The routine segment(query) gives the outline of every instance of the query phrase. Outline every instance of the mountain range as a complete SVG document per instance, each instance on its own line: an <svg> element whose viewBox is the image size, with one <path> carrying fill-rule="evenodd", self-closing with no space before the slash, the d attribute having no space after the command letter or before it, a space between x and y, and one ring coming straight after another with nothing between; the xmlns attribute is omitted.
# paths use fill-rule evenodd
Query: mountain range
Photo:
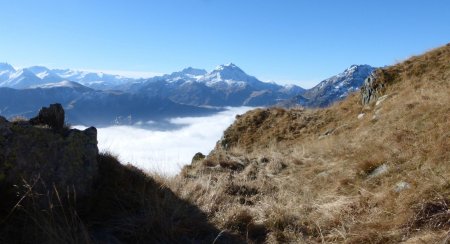
<svg viewBox="0 0 450 244"><path fill-rule="evenodd" d="M189 67L179 72L175 72L171 74L139 81L127 86L122 89L130 92L164 97L179 103L197 106L207 105L210 106L268 106L276 104L280 100L288 99L306 90L296 85L285 86L261 81L255 77L247 74L235 64L231 63L229 64L217 66L213 71L209 72L200 69L196 69Z"/></svg>
<svg viewBox="0 0 450 244"><path fill-rule="evenodd" d="M214 70L210 71L190 67L177 72L145 79L139 79L95 72L80 71L68 69L52 69L42 66L34 66L26 68L16 69L8 63L0 63L0 114L8 117L15 116L27 116L35 113L45 104L58 102L62 104L68 113L68 119L71 123L92 124L99 126L117 123L122 124L149 120L162 119L172 116L192 116L218 111L210 107L242 106L264 107L278 105L285 106L324 107L344 98L350 93L357 90L375 68L368 65L353 65L341 73L327 79L310 89L305 89L296 85L280 85L273 82L264 82L253 76L249 75L236 65L232 63L217 66Z"/></svg>
<svg viewBox="0 0 450 244"><path fill-rule="evenodd" d="M69 69L52 69L42 66L34 66L20 69L16 69L8 63L0 63L0 87L7 87L21 89L26 88L30 88L45 84L60 82L66 80L76 82L94 89L104 90L109 89L122 84L133 81L134 79L117 75L106 74L101 72L95 72L81 71Z"/></svg>

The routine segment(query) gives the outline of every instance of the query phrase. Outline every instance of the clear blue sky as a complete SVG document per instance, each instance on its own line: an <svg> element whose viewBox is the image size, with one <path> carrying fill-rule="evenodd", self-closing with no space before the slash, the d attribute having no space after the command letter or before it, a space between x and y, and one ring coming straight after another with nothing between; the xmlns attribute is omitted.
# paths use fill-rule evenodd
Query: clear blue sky
<svg viewBox="0 0 450 244"><path fill-rule="evenodd" d="M97 70L122 70L167 73L191 66L211 70L218 64L234 62L248 73L261 79L295 83L308 88L323 79L342 71L351 64L369 64L375 66L387 65L444 44L450 42L450 0L384 0L380 1L342 0L186 0L39 0L0 0L0 61L6 61L15 66L23 67L37 64L63 68L79 68Z"/></svg>

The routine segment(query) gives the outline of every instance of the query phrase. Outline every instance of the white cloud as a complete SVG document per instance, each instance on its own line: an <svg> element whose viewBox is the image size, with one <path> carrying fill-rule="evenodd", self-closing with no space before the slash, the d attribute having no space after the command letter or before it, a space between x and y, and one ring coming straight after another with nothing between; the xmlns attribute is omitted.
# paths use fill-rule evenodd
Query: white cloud
<svg viewBox="0 0 450 244"><path fill-rule="evenodd" d="M215 144L221 137L224 130L234 121L236 114L241 114L252 108L246 107L239 107L235 108L230 108L225 111L206 117L193 117L175 118L170 120L171 124L184 125L181 129L166 131L158 131L129 126L116 126L98 129L99 150L112 152L113 154L118 155L121 162L126 163L128 162L138 167L148 171L154 171L169 175L177 174L184 165L189 164L195 153L200 152L206 155L214 148Z"/></svg>

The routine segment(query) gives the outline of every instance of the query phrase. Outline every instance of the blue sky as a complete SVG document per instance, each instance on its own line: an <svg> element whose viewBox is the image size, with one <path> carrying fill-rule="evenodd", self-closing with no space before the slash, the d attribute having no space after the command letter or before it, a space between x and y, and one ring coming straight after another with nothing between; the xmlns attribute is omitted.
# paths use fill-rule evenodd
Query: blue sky
<svg viewBox="0 0 450 244"><path fill-rule="evenodd" d="M0 0L0 61L6 61L15 66L46 65L50 67L121 71L142 71L160 73L167 73L191 66L210 70L219 64L233 62L250 74L264 80L272 80L283 83L293 83L306 87L310 87L323 79L340 72L352 64L367 64L378 66L392 64L413 55L450 42L450 1L446 0L384 0L380 1L340 0L309 0L134 0L98 1L88 0Z"/></svg>

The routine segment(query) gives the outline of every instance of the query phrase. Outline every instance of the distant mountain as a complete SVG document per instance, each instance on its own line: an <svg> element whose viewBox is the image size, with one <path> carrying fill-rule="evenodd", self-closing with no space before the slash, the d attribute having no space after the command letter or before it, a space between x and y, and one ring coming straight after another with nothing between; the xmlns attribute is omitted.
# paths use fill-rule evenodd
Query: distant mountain
<svg viewBox="0 0 450 244"><path fill-rule="evenodd" d="M11 87L17 88L20 89L29 87L33 85L37 85L41 84L45 82L28 69L18 69L20 70L8 71L10 72L5 72L3 78L0 82L0 86Z"/></svg>
<svg viewBox="0 0 450 244"><path fill-rule="evenodd" d="M37 77L41 79L43 83L53 83L62 81L64 78L61 77L51 70L45 67L41 66L33 66L26 69L34 73Z"/></svg>
<svg viewBox="0 0 450 244"><path fill-rule="evenodd" d="M287 104L291 105L298 104L307 107L325 107L335 102L343 99L353 92L359 90L364 83L364 80L377 68L367 65L352 65L340 74L331 77L321 82L316 86L301 93L291 99Z"/></svg>
<svg viewBox="0 0 450 244"><path fill-rule="evenodd" d="M134 124L138 122L155 121L160 121L170 118L180 116L198 116L210 114L220 110L215 109L211 109L179 104L168 99L146 96L142 94L135 94L118 91L105 91L95 90L74 82L64 81L59 83L45 84L35 88L20 89L6 88L0 88L0 115L7 117L23 116L28 118L36 113L44 105L54 103L61 103L66 111L69 123L89 126L93 125L98 126L107 126L115 124Z"/></svg>
<svg viewBox="0 0 450 244"><path fill-rule="evenodd" d="M34 66L17 70L7 63L0 63L0 87L5 87L17 89L40 89L61 88L82 89L83 91L92 93L96 90L106 91L111 90L120 91L123 97L128 94L131 100L143 97L154 99L161 102L165 101L193 106L267 106L278 105L287 106L324 107L347 96L351 92L356 91L362 85L364 80L375 69L368 65L353 65L341 73L321 82L316 86L307 90L295 85L280 85L273 82L264 82L253 76L249 75L235 64L231 63L217 66L214 70L207 72L206 70L189 67L173 73L146 79L136 79L97 72L80 71L68 69L52 69L42 66ZM83 93L76 101L82 101L87 95ZM108 93L96 91L101 95Z"/></svg>
<svg viewBox="0 0 450 244"><path fill-rule="evenodd" d="M287 99L303 91L303 88L294 85L284 86L273 83L262 82L255 77L247 74L235 64L231 64L221 65L209 73L204 70L189 68L167 75L156 77L127 84L127 87L122 87L125 91L153 96L157 96L167 98L179 103L198 106L202 105L217 106L268 106L276 104L281 100Z"/></svg>
<svg viewBox="0 0 450 244"><path fill-rule="evenodd" d="M68 69L49 69L43 66L34 66L17 70L7 63L0 63L0 87L6 87L20 89L28 88L50 83L55 83L67 80L79 83L94 89L105 90L133 81L135 79L114 75L106 74L99 72L94 72L80 71Z"/></svg>
<svg viewBox="0 0 450 244"><path fill-rule="evenodd" d="M106 74L101 72L94 72L80 71L68 69L54 69L53 72L60 77L66 80L74 81L89 87L92 88L102 90L110 89L119 85L127 83L132 81L136 79L121 76L117 75Z"/></svg>
<svg viewBox="0 0 450 244"><path fill-rule="evenodd" d="M80 84L79 83L65 80L65 81L58 82L54 83L49 83L35 86L29 87L32 88L41 88L45 89L56 88L71 88L78 91L78 92L82 92L95 91L92 89L87 87Z"/></svg>

